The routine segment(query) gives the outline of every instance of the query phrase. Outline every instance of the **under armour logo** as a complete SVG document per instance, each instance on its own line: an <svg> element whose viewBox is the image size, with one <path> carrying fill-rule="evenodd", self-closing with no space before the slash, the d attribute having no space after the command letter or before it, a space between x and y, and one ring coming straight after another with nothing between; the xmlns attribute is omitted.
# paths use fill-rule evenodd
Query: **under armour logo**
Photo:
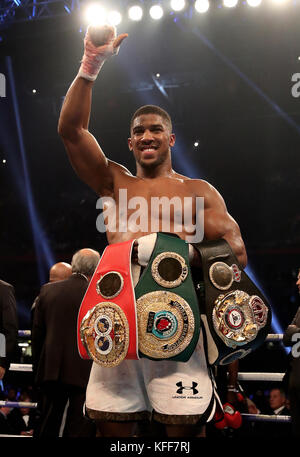
<svg viewBox="0 0 300 457"><path fill-rule="evenodd" d="M187 386L183 386L181 381L179 382L178 382L175 384L179 387L177 391L178 394L182 394L183 392L183 390L193 390L193 395L195 395L198 393L198 389L197 391L196 386L199 384L195 382L192 382L192 386L191 387Z"/></svg>

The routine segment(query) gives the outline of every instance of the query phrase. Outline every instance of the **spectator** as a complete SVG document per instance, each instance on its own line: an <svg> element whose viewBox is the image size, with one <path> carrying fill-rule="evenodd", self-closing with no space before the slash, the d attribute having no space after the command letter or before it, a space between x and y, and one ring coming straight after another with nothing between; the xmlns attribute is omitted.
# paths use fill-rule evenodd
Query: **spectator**
<svg viewBox="0 0 300 457"><path fill-rule="evenodd" d="M34 429L36 425L36 409L27 407L23 407L21 408L15 408L9 413L8 418L9 423L11 428L14 435L18 435L33 436ZM21 402L32 403L32 398L27 394L25 393L20 396L19 401Z"/></svg>
<svg viewBox="0 0 300 457"><path fill-rule="evenodd" d="M18 322L16 304L14 289L12 285L0 280L0 380L2 380L5 374L6 370L8 370L10 363L14 355L16 350L18 331Z"/></svg>
<svg viewBox="0 0 300 457"><path fill-rule="evenodd" d="M50 268L49 275L49 282L54 282L67 279L71 276L72 272L72 266L69 264L64 262L60 262L55 264Z"/></svg>
<svg viewBox="0 0 300 457"><path fill-rule="evenodd" d="M72 272L72 268L70 264L63 262L58 262L51 267L49 271L49 282L54 282L64 280L71 276ZM31 323L33 323L35 307L39 299L39 296L37 296L34 301L31 308Z"/></svg>
<svg viewBox="0 0 300 457"><path fill-rule="evenodd" d="M11 425L8 419L8 416L11 410L12 409L6 406L0 406L0 434L6 435L7 434L13 434L13 429L12 431ZM0 400L3 401L7 401L7 399L1 392L0 394Z"/></svg>
<svg viewBox="0 0 300 457"><path fill-rule="evenodd" d="M90 249L82 249L74 254L72 261L72 274L68 279L44 285L41 289L39 301L36 307L33 325L32 344L34 374L36 383L41 389L39 403L41 416L39 425L35 435L39 437L58 437L65 408L69 401L63 436L72 437L89 435L91 431L90 424L83 417L83 406L85 398L85 392L92 361L80 359L77 348L77 317L80 305L94 271L100 258L99 254L95 251Z"/></svg>
<svg viewBox="0 0 300 457"><path fill-rule="evenodd" d="M286 406L286 395L284 391L281 387L276 387L270 390L269 399L269 404L271 411L271 415L288 416L290 415L290 413ZM263 427L264 433L266 437L275 435L277 437L286 438L291 435L291 424L288 422L282 422L278 421L274 422L266 422Z"/></svg>
<svg viewBox="0 0 300 457"><path fill-rule="evenodd" d="M286 397L285 393L282 389L278 388L273 388L270 392L269 399L269 403L274 415L289 415L289 412L286 406Z"/></svg>
<svg viewBox="0 0 300 457"><path fill-rule="evenodd" d="M17 400L17 396L18 392L16 388L11 386L10 386L7 393L7 400L11 402L13 402Z"/></svg>
<svg viewBox="0 0 300 457"><path fill-rule="evenodd" d="M299 437L300 435L300 353L297 341L299 341L300 333L300 306L291 324L287 328L284 334L283 340L284 346L294 346L289 356L289 364L287 380L288 386L288 392L290 404L290 413L292 421L292 431L293 435ZM300 295L300 268L299 270L296 283Z"/></svg>

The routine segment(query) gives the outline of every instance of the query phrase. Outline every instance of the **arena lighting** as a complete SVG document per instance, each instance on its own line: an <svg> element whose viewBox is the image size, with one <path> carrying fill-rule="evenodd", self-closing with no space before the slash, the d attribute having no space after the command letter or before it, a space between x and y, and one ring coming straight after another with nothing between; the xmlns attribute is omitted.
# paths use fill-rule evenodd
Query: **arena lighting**
<svg viewBox="0 0 300 457"><path fill-rule="evenodd" d="M154 5L150 8L149 13L152 19L157 20L161 19L163 15L163 10L161 6L159 5Z"/></svg>
<svg viewBox="0 0 300 457"><path fill-rule="evenodd" d="M117 11L110 11L107 15L107 22L112 25L116 26L121 23L122 19L122 18L121 14Z"/></svg>
<svg viewBox="0 0 300 457"><path fill-rule="evenodd" d="M39 276L40 284L44 284L46 280L45 268L49 271L50 266L54 265L54 257L47 239L41 226L38 214L35 207L34 196L33 196L27 163L27 159L24 139L23 134L17 94L11 56L10 58L8 55L5 59L9 79L16 126L16 133L19 145L19 151L21 163L21 175L19 170L15 169L16 176L16 180L18 184L22 183L22 196L26 204L28 210L36 256ZM23 310L19 307L18 311Z"/></svg>
<svg viewBox="0 0 300 457"><path fill-rule="evenodd" d="M107 14L105 9L101 6L97 4L91 4L86 8L85 13L85 18L87 23L93 25L101 25L105 23L107 18Z"/></svg>
<svg viewBox="0 0 300 457"><path fill-rule="evenodd" d="M143 11L141 7L137 5L133 5L135 6L130 7L128 13L129 18L134 21L138 21L142 19L143 13Z"/></svg>
<svg viewBox="0 0 300 457"><path fill-rule="evenodd" d="M248 5L252 7L256 7L260 5L262 0L247 0Z"/></svg>
<svg viewBox="0 0 300 457"><path fill-rule="evenodd" d="M209 1L207 0L196 0L195 4L195 8L198 13L204 13L208 11L209 7Z"/></svg>
<svg viewBox="0 0 300 457"><path fill-rule="evenodd" d="M185 5L185 0L171 0L171 8L175 11L182 11L180 10L184 9Z"/></svg>
<svg viewBox="0 0 300 457"><path fill-rule="evenodd" d="M230 8L234 7L238 4L238 0L223 0L223 5L226 7Z"/></svg>

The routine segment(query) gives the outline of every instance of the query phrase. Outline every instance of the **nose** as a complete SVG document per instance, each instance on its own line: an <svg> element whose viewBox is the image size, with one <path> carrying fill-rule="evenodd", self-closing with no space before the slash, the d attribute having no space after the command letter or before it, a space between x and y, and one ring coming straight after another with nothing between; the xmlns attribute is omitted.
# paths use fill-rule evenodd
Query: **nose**
<svg viewBox="0 0 300 457"><path fill-rule="evenodd" d="M153 139L153 135L151 131L147 129L143 132L143 135L141 140L147 142L152 141Z"/></svg>

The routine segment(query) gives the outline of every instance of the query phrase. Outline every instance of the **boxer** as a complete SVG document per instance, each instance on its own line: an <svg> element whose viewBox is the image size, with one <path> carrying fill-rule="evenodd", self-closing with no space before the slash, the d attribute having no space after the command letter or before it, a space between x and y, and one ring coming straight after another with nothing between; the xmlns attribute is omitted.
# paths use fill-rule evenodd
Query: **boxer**
<svg viewBox="0 0 300 457"><path fill-rule="evenodd" d="M197 222L197 198L204 198L202 217L204 221L204 237L206 241L224 239L231 248L240 266L246 267L247 255L238 224L228 212L222 196L212 185L200 179L191 179L176 172L172 167L171 150L176 140L169 114L159 107L151 105L141 107L132 115L128 145L136 160L136 175L132 174L122 165L107 158L95 138L88 130L93 86L101 68L106 60L117 53L127 34L117 35L114 27L104 26L100 40L94 40L89 27L84 42L85 49L79 72L67 92L60 116L58 130L67 151L71 163L77 175L115 210L115 225L106 222L106 236L109 244L136 240L132 260L146 268L151 252L141 260L138 250L138 242L154 232L165 232L163 224L168 216L169 227L168 232L176 234L183 240L191 241L191 226L184 226L183 214L179 215L182 223L178 231L178 215L174 208L167 216L160 211L153 213L151 205L153 198L165 198L170 202L175 196L182 209L189 201L192 221ZM174 360L160 361L143 358L136 360L123 360L119 366L108 368L93 364L87 391L86 402L87 414L99 422L101 436L130 436L134 433L136 422L147 417L152 413L157 421L165 424L168 436L196 436L198 424L204 423L212 418L215 404L214 387L206 357L204 332L200 332L196 348L189 360L184 363ZM124 192L129 203L137 197L149 204L143 210L149 222L147 227L133 223L133 206L126 208L126 220L120 220L124 208L120 208ZM200 266L201 258L197 249L190 248L191 266ZM198 228L194 223L194 235Z"/></svg>

